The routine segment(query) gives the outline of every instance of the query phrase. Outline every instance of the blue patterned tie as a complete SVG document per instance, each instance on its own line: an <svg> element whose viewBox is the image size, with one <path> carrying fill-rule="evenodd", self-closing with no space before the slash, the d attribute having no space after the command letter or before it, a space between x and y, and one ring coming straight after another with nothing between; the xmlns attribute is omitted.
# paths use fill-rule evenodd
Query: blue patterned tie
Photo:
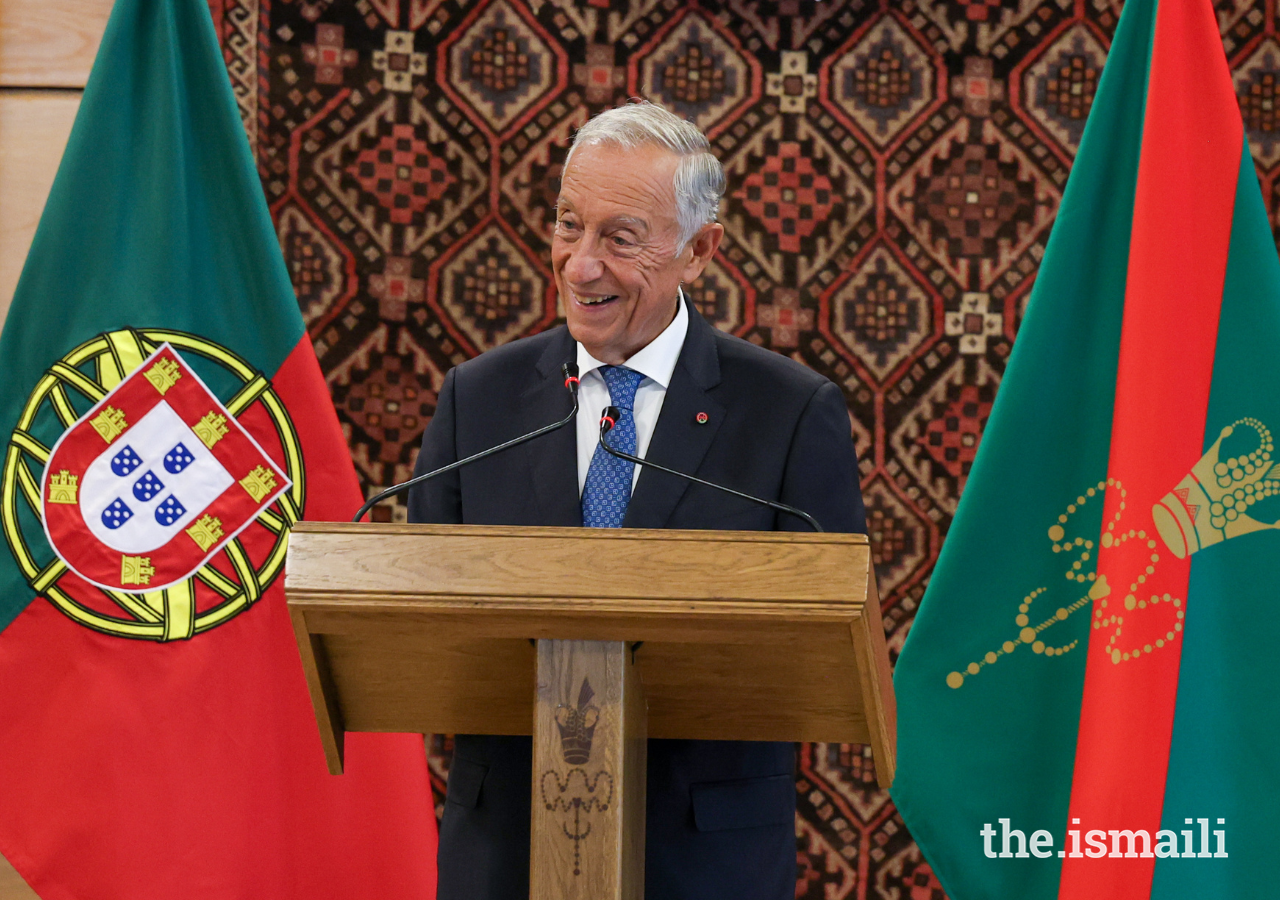
<svg viewBox="0 0 1280 900"><path fill-rule="evenodd" d="M589 466L582 498L583 523L587 527L617 528L621 526L631 495L634 464L611 455L597 445ZM612 404L620 409L619 421L605 438L613 448L632 455L636 455L638 443L633 410L636 391L644 376L640 373L624 367L604 366L599 370L608 388Z"/></svg>

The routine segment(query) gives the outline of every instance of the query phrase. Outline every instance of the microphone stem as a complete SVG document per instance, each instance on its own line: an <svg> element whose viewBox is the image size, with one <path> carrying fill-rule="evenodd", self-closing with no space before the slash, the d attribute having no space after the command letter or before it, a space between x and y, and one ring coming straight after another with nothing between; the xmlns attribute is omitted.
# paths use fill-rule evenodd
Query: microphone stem
<svg viewBox="0 0 1280 900"><path fill-rule="evenodd" d="M670 468L660 464L637 457L611 447L602 431L599 437L600 445L611 455L638 465L650 467L662 472L718 490L760 505L764 505L777 511L789 514L803 520L817 533L824 533L824 530L815 518L802 510L779 503L750 495Z"/></svg>
<svg viewBox="0 0 1280 900"><path fill-rule="evenodd" d="M408 490L419 484L462 467L482 458L517 446L565 426L572 422L579 409L578 393L576 389L572 391L572 409L564 418L530 433L520 436L457 461L394 486L377 494L364 503L353 518L351 522L358 523L372 507L383 500Z"/></svg>

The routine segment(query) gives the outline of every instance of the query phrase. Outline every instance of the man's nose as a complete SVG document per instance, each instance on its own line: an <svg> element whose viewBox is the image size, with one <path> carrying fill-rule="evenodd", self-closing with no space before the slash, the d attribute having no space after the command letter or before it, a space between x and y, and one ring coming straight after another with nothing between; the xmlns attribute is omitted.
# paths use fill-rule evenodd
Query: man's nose
<svg viewBox="0 0 1280 900"><path fill-rule="evenodd" d="M603 263L594 241L581 240L569 251L569 257L564 266L563 271L566 278L570 283L582 285L594 281L602 276L604 268Z"/></svg>

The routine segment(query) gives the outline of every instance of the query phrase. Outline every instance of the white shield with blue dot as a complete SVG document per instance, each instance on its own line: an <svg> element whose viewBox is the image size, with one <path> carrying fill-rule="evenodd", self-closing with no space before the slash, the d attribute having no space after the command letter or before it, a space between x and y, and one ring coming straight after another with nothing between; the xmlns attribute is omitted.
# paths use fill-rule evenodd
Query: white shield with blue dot
<svg viewBox="0 0 1280 900"><path fill-rule="evenodd" d="M81 483L79 498L81 512L90 531L105 545L123 553L144 553L160 548L186 527L235 482L233 477L168 404L162 400L88 466Z"/></svg>

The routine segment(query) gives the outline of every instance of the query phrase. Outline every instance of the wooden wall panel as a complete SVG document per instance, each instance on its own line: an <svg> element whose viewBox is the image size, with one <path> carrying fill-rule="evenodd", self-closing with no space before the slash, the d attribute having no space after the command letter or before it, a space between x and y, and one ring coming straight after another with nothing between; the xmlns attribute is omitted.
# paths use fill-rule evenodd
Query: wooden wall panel
<svg viewBox="0 0 1280 900"><path fill-rule="evenodd" d="M0 323L6 313L59 160L112 5L112 0L0 0Z"/></svg>
<svg viewBox="0 0 1280 900"><path fill-rule="evenodd" d="M0 91L0 319L6 313L37 224L63 152L80 100L79 92L24 91Z"/></svg>
<svg viewBox="0 0 1280 900"><path fill-rule="evenodd" d="M83 88L112 6L111 0L0 0L0 86Z"/></svg>
<svg viewBox="0 0 1280 900"><path fill-rule="evenodd" d="M4 858L0 855L0 900L39 900L38 897Z"/></svg>

